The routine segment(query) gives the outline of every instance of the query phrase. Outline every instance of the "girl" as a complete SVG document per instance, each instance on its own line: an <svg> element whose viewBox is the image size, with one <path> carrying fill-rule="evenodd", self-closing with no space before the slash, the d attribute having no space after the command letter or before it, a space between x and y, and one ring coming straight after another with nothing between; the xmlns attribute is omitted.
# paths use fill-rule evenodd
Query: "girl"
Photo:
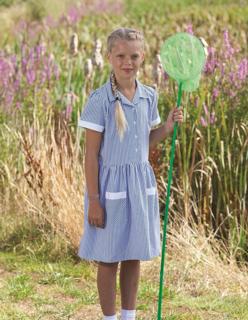
<svg viewBox="0 0 248 320"><path fill-rule="evenodd" d="M140 260L149 260L160 255L160 218L157 186L154 172L148 160L149 150L172 133L175 121L182 122L182 108L175 108L169 114L166 122L155 129L150 129L161 122L157 107L158 99L156 91L151 87L141 84L136 78L137 73L144 59L144 40L141 32L126 28L121 28L112 32L107 39L108 60L113 68L109 79L106 83L91 94L81 115L78 126L86 128L86 145L85 164L86 186L84 201L85 214L84 219L84 234L81 239L78 255L83 259L92 260L98 262L97 283L100 302L104 320L116 320L115 300L116 296L116 277L119 261L120 264L121 320L135 320L136 299L140 273Z"/></svg>

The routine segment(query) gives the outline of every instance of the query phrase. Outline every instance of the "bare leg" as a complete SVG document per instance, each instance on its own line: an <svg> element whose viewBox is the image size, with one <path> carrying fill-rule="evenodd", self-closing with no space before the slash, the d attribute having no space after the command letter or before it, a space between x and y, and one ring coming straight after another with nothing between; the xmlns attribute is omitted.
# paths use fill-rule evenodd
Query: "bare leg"
<svg viewBox="0 0 248 320"><path fill-rule="evenodd" d="M134 310L136 307L136 301L139 282L140 270L140 260L129 260L125 261L121 261L120 275L120 279L121 299L122 309L130 310Z"/></svg>
<svg viewBox="0 0 248 320"><path fill-rule="evenodd" d="M98 290L101 307L102 311L105 316L110 316L115 314L116 312L115 308L116 296L116 275L118 267L118 262L114 263L107 263L100 262L98 263L97 282Z"/></svg>

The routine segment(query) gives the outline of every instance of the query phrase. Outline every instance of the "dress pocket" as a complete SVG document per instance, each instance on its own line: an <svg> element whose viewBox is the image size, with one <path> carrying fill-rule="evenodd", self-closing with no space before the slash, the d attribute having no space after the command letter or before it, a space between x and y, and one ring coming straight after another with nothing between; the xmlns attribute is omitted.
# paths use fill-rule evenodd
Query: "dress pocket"
<svg viewBox="0 0 248 320"><path fill-rule="evenodd" d="M146 193L148 196L151 195L156 195L156 188L154 187L149 187L151 188L146 188Z"/></svg>
<svg viewBox="0 0 248 320"><path fill-rule="evenodd" d="M149 233L151 245L151 247L156 253L158 250L160 239L160 216L159 207L158 192L156 187L147 187L146 190L147 201L149 221Z"/></svg>
<svg viewBox="0 0 248 320"><path fill-rule="evenodd" d="M148 205L149 215L154 216L158 216L159 214L159 208L158 197L157 188L155 187L150 187L146 188L147 201Z"/></svg>
<svg viewBox="0 0 248 320"><path fill-rule="evenodd" d="M114 223L114 224L118 223L122 224L126 219L127 215L127 193L126 191L116 192L112 192L106 191L105 194L105 200L106 218L110 224Z"/></svg>
<svg viewBox="0 0 248 320"><path fill-rule="evenodd" d="M105 194L105 204L106 216L105 214L106 220L106 230L109 234L108 236L109 240L108 245L111 252L117 252L125 250L125 246L127 235L128 235L130 222L128 212L129 214L128 206L127 202L128 202L127 191L116 192L112 192L106 191Z"/></svg>

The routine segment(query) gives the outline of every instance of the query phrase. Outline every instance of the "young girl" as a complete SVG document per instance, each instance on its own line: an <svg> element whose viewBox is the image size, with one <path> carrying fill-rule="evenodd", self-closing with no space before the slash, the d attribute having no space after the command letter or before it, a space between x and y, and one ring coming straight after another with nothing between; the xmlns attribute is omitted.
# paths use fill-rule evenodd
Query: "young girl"
<svg viewBox="0 0 248 320"><path fill-rule="evenodd" d="M136 299L140 272L140 260L149 260L160 255L160 218L157 186L154 172L148 160L149 150L172 133L175 121L182 122L182 108L174 108L169 114L165 123L153 130L150 129L161 122L157 107L158 99L156 91L151 87L141 84L136 78L137 73L144 59L144 40L141 32L126 28L121 28L112 32L107 39L108 60L113 68L109 80L101 87L91 93L82 113L78 125L86 129L86 145L85 164L86 186L84 201L84 233L81 239L78 255L83 259L96 261L98 263L97 282L98 292L104 320L117 320L115 307L116 297L116 277L119 261L120 265L121 320L135 320Z"/></svg>

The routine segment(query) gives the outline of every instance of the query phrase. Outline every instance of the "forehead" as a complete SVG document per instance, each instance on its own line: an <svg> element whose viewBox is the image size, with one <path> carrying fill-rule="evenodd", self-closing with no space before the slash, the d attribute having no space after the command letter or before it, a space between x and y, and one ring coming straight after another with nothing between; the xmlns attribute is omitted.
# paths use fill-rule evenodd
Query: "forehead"
<svg viewBox="0 0 248 320"><path fill-rule="evenodd" d="M143 45L141 41L139 40L126 40L118 39L114 41L111 51L112 52L116 53L117 52L125 52L129 53L134 52L143 52Z"/></svg>

